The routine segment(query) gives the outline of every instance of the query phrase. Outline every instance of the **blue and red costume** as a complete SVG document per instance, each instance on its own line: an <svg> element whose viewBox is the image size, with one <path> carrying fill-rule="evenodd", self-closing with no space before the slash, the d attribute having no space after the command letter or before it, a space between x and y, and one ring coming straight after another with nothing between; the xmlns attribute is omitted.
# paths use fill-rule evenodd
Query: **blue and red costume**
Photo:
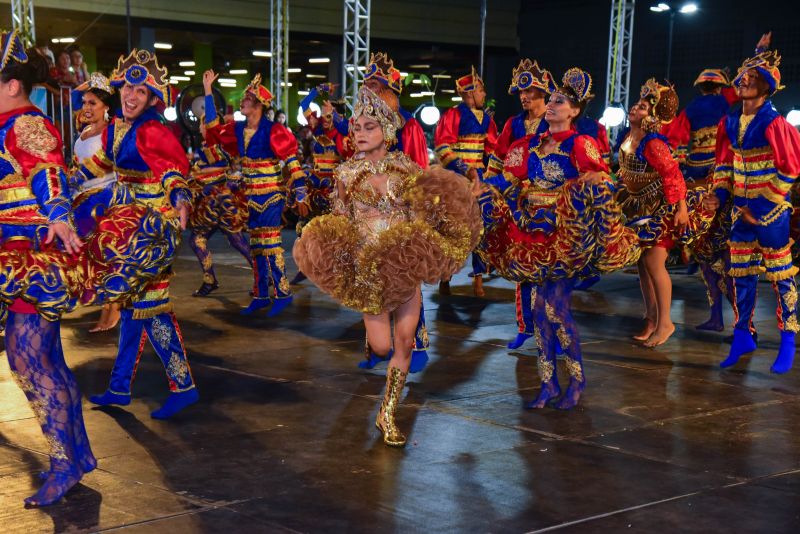
<svg viewBox="0 0 800 534"><path fill-rule="evenodd" d="M777 319L781 342L777 357L771 368L774 373L784 373L791 369L795 353L795 335L800 328L797 317L797 286L794 278L798 268L792 263L790 229L792 212L791 191L800 173L800 134L775 108L767 97L753 115L744 115L742 109L731 112L720 123L716 149L716 166L714 176L714 190L721 203L720 211L725 210L728 200L732 200L732 225L729 239L731 268L729 274L734 278L736 323L733 342L728 357L719 365L726 367L736 364L740 356L756 349L753 320L758 280L761 273L773 284L777 300ZM766 80L768 87L766 97L782 89L779 69L780 57L776 51L764 51L745 61L733 83L737 88L744 78Z"/></svg>
<svg viewBox="0 0 800 534"><path fill-rule="evenodd" d="M244 233L247 223L247 200L238 186L231 186L237 182L230 179L230 161L225 151L217 146L210 147L204 143L192 167L190 186L192 190L194 203L189 223L191 228L190 244L200 263L203 274L202 284L193 296L205 296L218 287L218 282L214 272L212 256L207 242L218 229L223 232L232 248L241 254L250 265L252 263L247 236Z"/></svg>
<svg viewBox="0 0 800 534"><path fill-rule="evenodd" d="M446 111L438 123L434 137L435 151L442 165L448 169L466 176L471 169L477 171L480 180L483 176L491 157L494 152L498 137L497 127L490 113L480 109L472 109L463 102ZM473 73L456 81L460 92L472 91L478 84L483 83L473 69ZM477 254L472 254L473 275L480 276L487 273L487 267ZM487 192L482 195L484 201L488 201L491 193Z"/></svg>
<svg viewBox="0 0 800 534"><path fill-rule="evenodd" d="M179 228L178 205L191 205L191 194L186 178L189 171L189 162L179 141L163 123L161 116L152 105L130 122L120 116L114 117L104 132L102 149L91 158L85 160L73 178L77 182L102 176L109 172L116 172L119 181L129 192L135 204L151 208L173 227ZM167 418L199 398L190 369L182 336L169 295L171 273L169 269L150 281L141 293L132 298L132 309L122 309L119 347L108 390L102 395L91 397L92 402L102 405L111 404L130 404L132 382L145 344L148 339L164 366L171 394L166 404L150 415L156 418ZM161 100L169 97L165 70L159 66L155 56L144 50L135 50L126 58L120 57L110 85L119 88L125 85L143 85Z"/></svg>
<svg viewBox="0 0 800 534"><path fill-rule="evenodd" d="M243 188L248 201L248 227L254 274L253 303L245 312L267 306L270 300L269 286L272 285L272 298L285 301L278 307L273 307L272 313L290 303L292 297L285 271L281 234L283 212L287 202L287 194L291 205L304 202L306 195L305 175L297 159L297 142L292 132L282 125L271 121L263 115L255 130L246 129L246 121L220 125L212 96L206 96L206 114L205 119L208 145L227 147L233 152L228 156L240 158ZM282 160L289 174L288 183L284 183L281 166ZM260 77L250 85L266 91L260 84Z"/></svg>

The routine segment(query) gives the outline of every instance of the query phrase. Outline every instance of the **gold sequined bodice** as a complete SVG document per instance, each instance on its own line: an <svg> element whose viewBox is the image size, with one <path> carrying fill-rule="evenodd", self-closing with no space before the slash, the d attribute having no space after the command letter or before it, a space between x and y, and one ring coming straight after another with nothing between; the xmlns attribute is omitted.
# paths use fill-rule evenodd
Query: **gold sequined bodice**
<svg viewBox="0 0 800 534"><path fill-rule="evenodd" d="M372 162L365 159L351 159L340 166L335 173L336 181L341 183L345 190L345 198L341 199L346 212L356 223L362 232L362 236L369 241L394 224L410 220L411 214L406 197L422 170L402 152L390 152L383 160Z"/></svg>
<svg viewBox="0 0 800 534"><path fill-rule="evenodd" d="M619 157L619 177L629 191L635 193L640 191L649 186L653 189L653 184L657 183L660 189L661 178L658 172L650 165L645 161L640 160L636 155L636 149L627 139L620 148Z"/></svg>

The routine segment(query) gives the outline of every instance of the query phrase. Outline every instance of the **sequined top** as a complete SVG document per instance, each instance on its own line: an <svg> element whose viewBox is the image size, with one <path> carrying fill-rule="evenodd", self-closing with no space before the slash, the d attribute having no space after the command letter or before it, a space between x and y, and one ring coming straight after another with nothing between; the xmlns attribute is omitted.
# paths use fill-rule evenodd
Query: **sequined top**
<svg viewBox="0 0 800 534"><path fill-rule="evenodd" d="M673 204L685 198L687 189L677 161L673 158L666 138L657 134L647 134L639 143L637 147L633 147L629 137L624 141L620 149L619 158L620 165L619 176L629 193L636 195L645 195L649 197L663 197L667 204Z"/></svg>
<svg viewBox="0 0 800 534"><path fill-rule="evenodd" d="M338 167L334 174L335 182L344 187L344 198L338 198L340 190L334 191L334 204L336 212L345 214L355 222L365 241L374 241L381 233L395 224L412 220L413 216L406 196L421 173L420 167L401 151L389 152L385 158L377 162L353 158Z"/></svg>

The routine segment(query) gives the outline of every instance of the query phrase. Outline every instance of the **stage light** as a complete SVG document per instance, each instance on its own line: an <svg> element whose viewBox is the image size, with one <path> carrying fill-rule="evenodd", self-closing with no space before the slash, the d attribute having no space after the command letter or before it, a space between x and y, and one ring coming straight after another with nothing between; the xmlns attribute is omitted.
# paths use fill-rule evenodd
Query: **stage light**
<svg viewBox="0 0 800 534"><path fill-rule="evenodd" d="M696 4L692 3L688 3L681 7L679 11L683 14L690 14L694 13L698 10L698 6Z"/></svg>
<svg viewBox="0 0 800 534"><path fill-rule="evenodd" d="M156 49L171 50L173 46L171 43L159 42L155 42L152 46Z"/></svg>
<svg viewBox="0 0 800 534"><path fill-rule="evenodd" d="M441 114L437 107L433 106L424 106L420 112L420 118L423 123L429 126L433 126L439 121Z"/></svg>
<svg viewBox="0 0 800 534"><path fill-rule="evenodd" d="M463 100L461 96L456 96L451 98L451 101L456 102L462 102L462 100Z"/></svg>
<svg viewBox="0 0 800 534"><path fill-rule="evenodd" d="M289 73L299 73L301 72L301 68L288 68L287 71Z"/></svg>
<svg viewBox="0 0 800 534"><path fill-rule="evenodd" d="M252 55L256 57L265 57L270 58L272 57L272 53L270 51L252 50Z"/></svg>
<svg viewBox="0 0 800 534"><path fill-rule="evenodd" d="M177 118L177 112L175 108L176 107L167 107L164 111L164 118L170 122L174 122Z"/></svg>
<svg viewBox="0 0 800 534"><path fill-rule="evenodd" d="M800 110L793 109L787 113L786 119L789 124L795 127L800 126Z"/></svg>
<svg viewBox="0 0 800 534"><path fill-rule="evenodd" d="M612 128L619 126L624 122L626 114L624 109L619 105L612 104L604 110L602 117L599 121L602 124L607 127Z"/></svg>
<svg viewBox="0 0 800 534"><path fill-rule="evenodd" d="M181 67L195 67L196 65L197 64L193 61L182 61L177 64Z"/></svg>
<svg viewBox="0 0 800 534"><path fill-rule="evenodd" d="M668 4L664 3L659 3L658 6L662 11L666 11L670 10L670 6Z"/></svg>
<svg viewBox="0 0 800 534"><path fill-rule="evenodd" d="M312 64L324 63L328 63L330 62L330 58L324 57L320 57L322 58L309 58L308 62Z"/></svg>
<svg viewBox="0 0 800 534"><path fill-rule="evenodd" d="M247 69L231 69L228 74L235 75L244 75L248 74L248 73Z"/></svg>
<svg viewBox="0 0 800 534"><path fill-rule="evenodd" d="M184 75L189 76L193 76L197 73L193 70L186 70L185 72L184 70Z"/></svg>
<svg viewBox="0 0 800 534"><path fill-rule="evenodd" d="M234 84L236 84L237 80L233 78L218 78L219 83Z"/></svg>

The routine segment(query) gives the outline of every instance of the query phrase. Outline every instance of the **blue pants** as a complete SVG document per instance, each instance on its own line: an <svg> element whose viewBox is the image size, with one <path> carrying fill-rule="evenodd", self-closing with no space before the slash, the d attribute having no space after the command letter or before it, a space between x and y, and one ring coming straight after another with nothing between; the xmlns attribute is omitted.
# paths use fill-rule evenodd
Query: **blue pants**
<svg viewBox="0 0 800 534"><path fill-rule="evenodd" d="M168 379L170 392L182 392L194 388L195 386L188 363L181 334L174 313L163 313L149 319L133 319L133 310L121 310L121 325L118 354L112 372L109 391L119 395L130 395L132 384L145 342L149 338L152 346L163 364Z"/></svg>
<svg viewBox="0 0 800 534"><path fill-rule="evenodd" d="M254 275L254 298L259 299L270 299L269 286L273 285L273 298L288 298L291 294L285 272L285 265L281 237L282 221L281 217L285 206L285 195L281 193L273 193L266 195L253 196L248 199L249 213L248 228Z"/></svg>

